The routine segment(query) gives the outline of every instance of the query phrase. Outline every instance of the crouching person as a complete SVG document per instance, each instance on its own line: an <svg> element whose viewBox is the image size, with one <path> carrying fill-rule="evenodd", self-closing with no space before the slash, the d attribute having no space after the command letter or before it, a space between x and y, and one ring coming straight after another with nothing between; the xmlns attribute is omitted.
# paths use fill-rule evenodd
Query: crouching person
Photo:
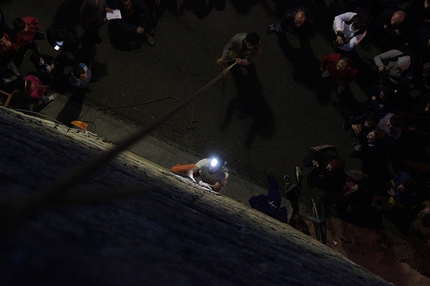
<svg viewBox="0 0 430 286"><path fill-rule="evenodd" d="M219 157L217 158L206 158L201 160L194 164L189 164L185 165L179 164L176 165L171 168L171 172L189 178L193 181L204 187L208 188L214 191L219 192L222 187L226 185L229 176L228 171L226 167L226 163L223 158ZM200 177L201 181L196 181L195 177Z"/></svg>

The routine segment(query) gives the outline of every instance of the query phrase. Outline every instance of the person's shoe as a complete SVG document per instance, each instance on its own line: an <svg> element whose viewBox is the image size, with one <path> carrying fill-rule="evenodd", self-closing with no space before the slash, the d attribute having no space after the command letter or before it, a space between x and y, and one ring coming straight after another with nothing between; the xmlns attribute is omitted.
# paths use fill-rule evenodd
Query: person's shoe
<svg viewBox="0 0 430 286"><path fill-rule="evenodd" d="M86 87L84 90L85 93L91 93L92 91L93 90L89 87Z"/></svg>
<svg viewBox="0 0 430 286"><path fill-rule="evenodd" d="M146 41L150 46L154 46L155 44L156 43L154 38L150 35L148 35L146 39Z"/></svg>
<svg viewBox="0 0 430 286"><path fill-rule="evenodd" d="M48 100L47 103L49 103L55 100L58 96L58 95L54 93L55 94L50 94L52 95L48 96Z"/></svg>
<svg viewBox="0 0 430 286"><path fill-rule="evenodd" d="M6 78L2 78L2 83L6 85L10 84L12 81L10 79Z"/></svg>
<svg viewBox="0 0 430 286"><path fill-rule="evenodd" d="M295 169L295 173L296 181L299 186L301 186L301 182L303 177L303 172L301 168L302 167L296 166Z"/></svg>
<svg viewBox="0 0 430 286"><path fill-rule="evenodd" d="M274 23L270 25L267 29L266 33L269 35L276 32L275 30Z"/></svg>

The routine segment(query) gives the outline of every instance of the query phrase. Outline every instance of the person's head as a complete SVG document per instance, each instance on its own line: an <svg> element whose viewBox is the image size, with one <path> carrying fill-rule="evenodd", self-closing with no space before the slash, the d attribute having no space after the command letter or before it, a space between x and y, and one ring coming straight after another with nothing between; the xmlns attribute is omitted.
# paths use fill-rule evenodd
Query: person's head
<svg viewBox="0 0 430 286"><path fill-rule="evenodd" d="M430 207L425 207L424 209L419 212L418 217L419 219L424 220L430 221Z"/></svg>
<svg viewBox="0 0 430 286"><path fill-rule="evenodd" d="M225 166L227 162L225 160L223 156L219 154L217 154L208 158L209 160L209 168L208 172L211 174L213 174L217 172Z"/></svg>
<svg viewBox="0 0 430 286"><path fill-rule="evenodd" d="M426 9L430 9L430 1L429 0L425 0L423 4L425 10Z"/></svg>
<svg viewBox="0 0 430 286"><path fill-rule="evenodd" d="M369 132L366 137L369 141L369 143L373 144L377 142L377 141L385 136L385 132L381 129L377 127L376 128Z"/></svg>
<svg viewBox="0 0 430 286"><path fill-rule="evenodd" d="M410 56L399 56L397 60L396 66L403 71L409 68L411 63L411 59Z"/></svg>
<svg viewBox="0 0 430 286"><path fill-rule="evenodd" d="M360 31L368 30L366 29L370 26L371 22L369 14L367 11L359 11L352 19L352 29L357 30L362 30Z"/></svg>
<svg viewBox="0 0 430 286"><path fill-rule="evenodd" d="M13 26L16 30L21 31L27 31L28 29L27 25L26 24L22 18L15 18L13 22Z"/></svg>
<svg viewBox="0 0 430 286"><path fill-rule="evenodd" d="M380 119L379 117L375 115L371 115L366 121L367 125L371 128L376 128L379 123Z"/></svg>
<svg viewBox="0 0 430 286"><path fill-rule="evenodd" d="M417 183L412 179L407 179L401 183L397 188L398 191L402 192L406 192L411 194L415 192L417 187Z"/></svg>
<svg viewBox="0 0 430 286"><path fill-rule="evenodd" d="M401 10L397 10L399 11L394 12L391 18L390 23L392 25L397 25L401 23L405 20L406 16L405 12Z"/></svg>
<svg viewBox="0 0 430 286"><path fill-rule="evenodd" d="M132 8L132 0L121 0L123 7L127 10L133 9Z"/></svg>
<svg viewBox="0 0 430 286"><path fill-rule="evenodd" d="M341 160L337 159L332 159L326 166L326 170L332 172L334 172L343 171L345 163Z"/></svg>
<svg viewBox="0 0 430 286"><path fill-rule="evenodd" d="M257 33L253 32L246 34L245 42L247 47L247 49L252 49L258 45L259 45L260 41L260 37Z"/></svg>
<svg viewBox="0 0 430 286"><path fill-rule="evenodd" d="M342 56L339 60L336 65L336 69L339 70L344 70L349 64L350 66L350 62L351 62L349 58L345 56Z"/></svg>
<svg viewBox="0 0 430 286"><path fill-rule="evenodd" d="M395 114L388 120L387 125L391 128L399 128L403 127L404 122L404 118L403 115L399 114Z"/></svg>
<svg viewBox="0 0 430 286"><path fill-rule="evenodd" d="M306 15L305 11L300 9L300 10L297 11L294 16L294 24L296 27L300 27L305 23L307 19L307 15Z"/></svg>
<svg viewBox="0 0 430 286"><path fill-rule="evenodd" d="M87 75L85 71L81 66L79 66L75 67L72 71L72 75L76 78L81 79L86 79L87 77Z"/></svg>

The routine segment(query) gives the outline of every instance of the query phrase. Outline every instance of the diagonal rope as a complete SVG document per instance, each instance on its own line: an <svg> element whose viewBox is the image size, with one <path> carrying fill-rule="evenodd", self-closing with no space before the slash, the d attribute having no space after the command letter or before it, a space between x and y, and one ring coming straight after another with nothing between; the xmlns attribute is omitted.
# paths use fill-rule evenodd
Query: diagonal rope
<svg viewBox="0 0 430 286"><path fill-rule="evenodd" d="M0 205L0 215L3 219L0 222L0 229L8 229L14 227L23 219L34 213L41 208L53 204L60 202L69 194L71 188L77 184L81 180L88 177L100 167L107 163L119 154L127 149L153 131L165 121L170 118L183 108L200 94L210 87L227 74L236 63L234 63L222 71L219 75L186 99L176 107L166 112L150 126L141 129L120 141L111 149L97 156L85 164L78 166L74 168L64 176L58 180L50 187L29 198L21 198L10 201L4 202Z"/></svg>

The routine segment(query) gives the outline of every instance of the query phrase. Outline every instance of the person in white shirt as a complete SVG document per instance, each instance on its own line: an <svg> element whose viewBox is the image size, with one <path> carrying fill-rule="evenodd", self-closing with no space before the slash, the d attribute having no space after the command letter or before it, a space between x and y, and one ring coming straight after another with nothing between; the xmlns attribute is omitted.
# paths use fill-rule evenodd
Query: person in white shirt
<svg viewBox="0 0 430 286"><path fill-rule="evenodd" d="M362 12L358 13L352 12L348 12L339 15L334 18L333 29L336 34L335 44L339 49L343 51L348 52L354 49L357 44L366 36L368 26L370 25L370 19L367 12Z"/></svg>

